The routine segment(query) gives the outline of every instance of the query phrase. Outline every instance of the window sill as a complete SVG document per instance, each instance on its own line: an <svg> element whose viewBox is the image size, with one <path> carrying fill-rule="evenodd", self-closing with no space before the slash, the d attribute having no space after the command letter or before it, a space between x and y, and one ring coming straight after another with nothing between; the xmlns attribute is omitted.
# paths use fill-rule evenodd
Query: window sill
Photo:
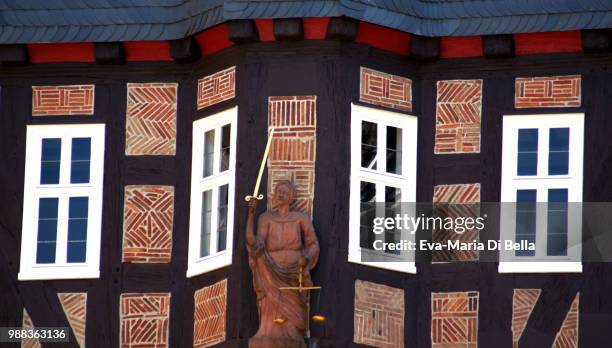
<svg viewBox="0 0 612 348"><path fill-rule="evenodd" d="M411 274L416 274L417 272L416 266L414 262L367 262L361 261L361 255L349 255L349 262L365 266L377 268L399 272Z"/></svg>
<svg viewBox="0 0 612 348"><path fill-rule="evenodd" d="M43 280L66 279L95 279L100 277L100 273L98 269L94 269L83 266L43 266L20 271L18 275L18 280Z"/></svg>
<svg viewBox="0 0 612 348"><path fill-rule="evenodd" d="M232 257L231 252L224 252L202 258L194 262L190 262L185 276L189 278L219 269L228 266L232 264Z"/></svg>
<svg viewBox="0 0 612 348"><path fill-rule="evenodd" d="M500 262L498 268L498 273L582 273L582 262L543 262L535 261L533 262Z"/></svg>

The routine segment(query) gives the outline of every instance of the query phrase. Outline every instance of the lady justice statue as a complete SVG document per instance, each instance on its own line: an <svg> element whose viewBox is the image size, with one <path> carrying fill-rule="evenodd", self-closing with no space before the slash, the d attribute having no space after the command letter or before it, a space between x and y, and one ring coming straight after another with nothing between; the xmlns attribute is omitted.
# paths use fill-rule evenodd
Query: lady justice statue
<svg viewBox="0 0 612 348"><path fill-rule="evenodd" d="M308 290L301 290L312 286L310 271L316 264L319 254L319 244L309 217L303 213L290 210L291 203L295 200L296 191L291 181L279 181L270 197L274 210L270 210L259 216L256 235L254 231L254 218L257 199L249 199L249 205L246 232L246 241L249 258L249 266L252 271L254 288L256 293L259 316L259 330L249 341L249 348L305 348L304 337L308 329Z"/></svg>

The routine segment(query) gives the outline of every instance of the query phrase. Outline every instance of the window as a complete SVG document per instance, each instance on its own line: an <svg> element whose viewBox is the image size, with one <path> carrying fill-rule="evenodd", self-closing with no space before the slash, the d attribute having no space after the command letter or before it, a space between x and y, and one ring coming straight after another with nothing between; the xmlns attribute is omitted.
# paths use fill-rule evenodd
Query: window
<svg viewBox="0 0 612 348"><path fill-rule="evenodd" d="M105 126L101 124L80 124L78 125L29 125L27 129L25 178L20 272L18 276L19 280L95 278L99 277L104 150L104 136Z"/></svg>
<svg viewBox="0 0 612 348"><path fill-rule="evenodd" d="M582 202L583 158L584 114L542 115L504 116L503 121L502 179L501 202L515 202L515 204L502 204L502 210L500 227L502 240L513 240L517 243L535 243L535 250L501 250L499 272L581 272L581 206L571 202Z"/></svg>
<svg viewBox="0 0 612 348"><path fill-rule="evenodd" d="M189 277L232 264L232 256L235 166L237 108L233 108L193 122L192 172L191 187L191 197L189 239L189 259L187 275Z"/></svg>
<svg viewBox="0 0 612 348"><path fill-rule="evenodd" d="M360 106L352 104L351 127L351 163L349 231L349 261L377 267L412 273L417 272L413 262L407 262L410 256L409 251L379 250L386 243L397 243L401 240L414 240L414 235L406 230L394 231L386 230L382 233L374 233L372 224L374 216L394 216L399 213L411 213L403 202L416 202L417 117L413 116Z"/></svg>

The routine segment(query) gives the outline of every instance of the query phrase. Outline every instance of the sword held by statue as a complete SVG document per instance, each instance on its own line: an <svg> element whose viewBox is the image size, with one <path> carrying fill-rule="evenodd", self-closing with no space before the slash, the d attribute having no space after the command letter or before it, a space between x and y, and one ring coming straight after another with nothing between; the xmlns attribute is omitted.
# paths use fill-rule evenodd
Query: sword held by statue
<svg viewBox="0 0 612 348"><path fill-rule="evenodd" d="M249 202L251 199L261 200L264 198L264 194L259 194L259 189L265 166L267 160L272 139L274 134L275 128L271 127L263 157L261 162L257 179L255 187L252 195L245 196L245 201Z"/></svg>

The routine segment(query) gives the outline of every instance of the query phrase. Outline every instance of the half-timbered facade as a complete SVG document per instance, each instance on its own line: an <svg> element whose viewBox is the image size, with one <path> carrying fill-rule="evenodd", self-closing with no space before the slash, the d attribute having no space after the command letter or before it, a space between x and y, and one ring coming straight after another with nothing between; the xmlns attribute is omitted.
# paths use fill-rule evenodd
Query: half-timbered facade
<svg viewBox="0 0 612 348"><path fill-rule="evenodd" d="M560 2L494 1L234 1L122 1L99 4L77 1L70 5L32 0L2 5L0 24L0 225L0 327L69 327L72 339L61 347L245 347L259 324L245 244L246 195L252 194L269 128L276 128L260 192L269 192L279 180L291 180L297 187L296 209L310 214L322 249L312 280L324 289L312 298L310 306L326 316L326 322L310 324L310 343L319 347L608 347L612 339L612 266L607 263L576 262L551 265L482 262L478 252L437 253L433 262L391 262L376 266L361 262L365 249L359 227L360 205L366 201L478 203L483 202L609 202L612 198L612 120L612 4L601 1ZM557 255L549 247L527 256L541 262ZM53 347L61 344L26 340L20 347ZM487 231L487 238L503 238L498 231ZM2 347L19 347L20 343L0 343ZM514 231L511 239L529 239ZM582 234L564 237L579 242ZM265 199L257 212L266 210Z"/></svg>

